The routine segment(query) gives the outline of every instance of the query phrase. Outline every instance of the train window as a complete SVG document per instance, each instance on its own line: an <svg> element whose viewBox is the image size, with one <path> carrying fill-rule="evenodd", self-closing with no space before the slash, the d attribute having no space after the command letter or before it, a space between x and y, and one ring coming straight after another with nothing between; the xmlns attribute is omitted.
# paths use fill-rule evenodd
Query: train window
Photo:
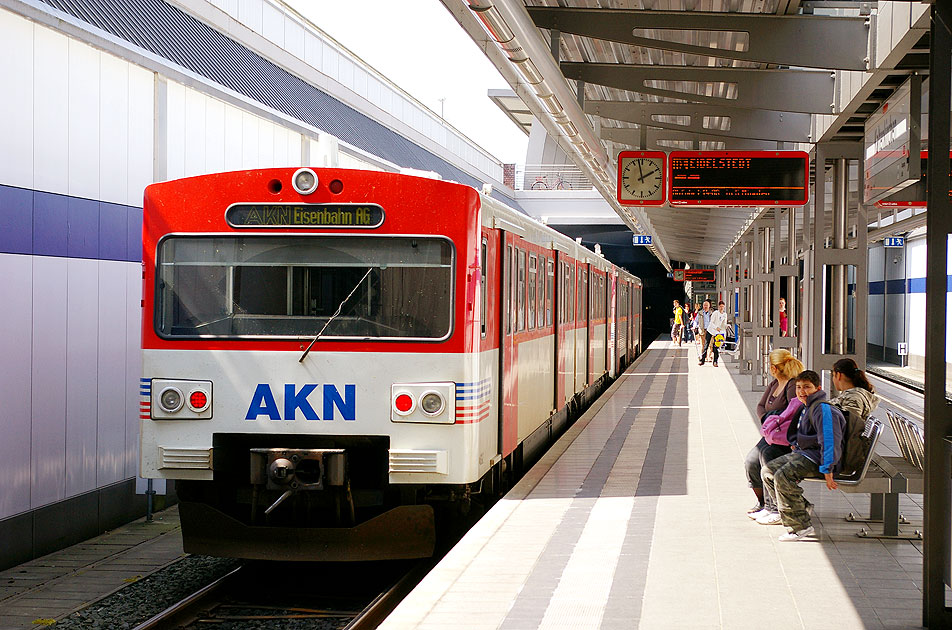
<svg viewBox="0 0 952 630"><path fill-rule="evenodd" d="M587 273L584 268L580 268L578 276L578 297L577 301L578 307L578 319L582 321L586 320L588 316L588 282Z"/></svg>
<svg viewBox="0 0 952 630"><path fill-rule="evenodd" d="M529 255L528 278L527 303L527 328L532 330L535 326L535 310L537 295L536 289L537 271L537 255Z"/></svg>
<svg viewBox="0 0 952 630"><path fill-rule="evenodd" d="M547 260L544 256L539 258L537 281L537 310L538 318L537 322L539 329L545 325L545 296L546 264Z"/></svg>
<svg viewBox="0 0 952 630"><path fill-rule="evenodd" d="M518 250L518 284L517 288L518 310L518 331L525 330L526 326L525 313L526 274L526 252L522 250Z"/></svg>
<svg viewBox="0 0 952 630"><path fill-rule="evenodd" d="M487 304L488 300L487 289L487 275L488 253L488 240L483 238L481 248L480 273L480 292L481 296L480 309L481 337L485 338L487 334Z"/></svg>
<svg viewBox="0 0 952 630"><path fill-rule="evenodd" d="M511 313L512 302L511 298L512 276L511 270L512 252L512 246L508 245L506 249L506 258L504 266L504 272L506 273L508 285L504 294L507 303L503 309L505 320L505 326L506 334L511 334L511 324L512 320Z"/></svg>
<svg viewBox="0 0 952 630"><path fill-rule="evenodd" d="M450 335L453 318L453 244L441 238L294 236L170 237L161 242L157 264L156 331L162 336L227 338L250 337L307 338L323 330L323 337L351 339L445 339Z"/></svg>
<svg viewBox="0 0 952 630"><path fill-rule="evenodd" d="M547 270L545 275L546 291L545 301L546 321L546 326L551 326L553 322L552 315L552 305L554 281L554 261L550 260L547 260Z"/></svg>

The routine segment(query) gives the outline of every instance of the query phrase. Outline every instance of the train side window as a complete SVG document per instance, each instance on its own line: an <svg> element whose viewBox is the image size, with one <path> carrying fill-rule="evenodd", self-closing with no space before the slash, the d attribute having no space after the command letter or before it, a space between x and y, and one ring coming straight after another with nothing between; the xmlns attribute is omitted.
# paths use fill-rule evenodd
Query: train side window
<svg viewBox="0 0 952 630"><path fill-rule="evenodd" d="M525 310L526 264L526 252L518 249L518 285L517 289L518 309L518 331L525 330Z"/></svg>
<svg viewBox="0 0 952 630"><path fill-rule="evenodd" d="M480 309L481 337L485 338L487 334L487 304L488 300L487 289L487 275L488 253L488 241L484 238L481 245L480 276L480 292L481 296Z"/></svg>
<svg viewBox="0 0 952 630"><path fill-rule="evenodd" d="M547 259L541 256L538 263L537 284L537 312L538 316L537 323L539 329L545 325L545 291L546 263Z"/></svg>
<svg viewBox="0 0 952 630"><path fill-rule="evenodd" d="M513 281L511 272L512 246L508 245L506 249L506 255L504 263L504 273L507 277L507 283L503 292L503 298L506 303L503 309L505 320L505 328L506 334L511 334L511 324L512 320L511 315L511 289Z"/></svg>
<svg viewBox="0 0 952 630"><path fill-rule="evenodd" d="M528 275L527 308L527 328L531 330L535 328L535 310L537 295L536 287L537 273L537 255L529 255Z"/></svg>
<svg viewBox="0 0 952 630"><path fill-rule="evenodd" d="M545 302L546 320L546 325L551 326L553 322L552 315L552 304L554 280L554 261L550 260L547 260L547 268L545 276L546 290Z"/></svg>

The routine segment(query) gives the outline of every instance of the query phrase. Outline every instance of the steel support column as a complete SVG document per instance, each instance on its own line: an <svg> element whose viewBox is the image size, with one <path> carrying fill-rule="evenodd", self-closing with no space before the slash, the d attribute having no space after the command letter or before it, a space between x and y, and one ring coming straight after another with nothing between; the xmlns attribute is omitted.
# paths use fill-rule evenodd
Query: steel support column
<svg viewBox="0 0 952 630"><path fill-rule="evenodd" d="M952 2L933 2L931 9L928 163L927 259L925 332L925 443L924 498L923 595L923 624L929 628L948 628L952 623L952 616L945 603L945 592L949 579L949 565L952 542L950 538L950 519L952 515L952 469L949 452L949 437L952 433L952 416L945 398L946 381L947 303L947 239L952 230L952 209L948 195L950 166L950 97L952 70Z"/></svg>
<svg viewBox="0 0 952 630"><path fill-rule="evenodd" d="M793 266L792 273L787 276L787 286L786 309L788 317L788 335L793 341L793 347L797 347L800 333L798 311L799 302L798 298L799 288L799 268L797 252L798 238L796 226L797 208L787 208L788 229L787 252L787 265Z"/></svg>

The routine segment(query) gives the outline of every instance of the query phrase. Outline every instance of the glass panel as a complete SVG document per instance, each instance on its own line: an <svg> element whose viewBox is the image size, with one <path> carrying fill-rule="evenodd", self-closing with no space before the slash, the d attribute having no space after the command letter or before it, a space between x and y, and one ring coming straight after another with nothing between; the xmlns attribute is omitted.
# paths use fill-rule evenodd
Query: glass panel
<svg viewBox="0 0 952 630"><path fill-rule="evenodd" d="M373 237L294 236L175 237L164 240L158 256L156 329L161 334L173 337L310 337L323 331L323 337L354 338L405 338L442 339L450 334L452 322L453 245L445 239Z"/></svg>
<svg viewBox="0 0 952 630"><path fill-rule="evenodd" d="M529 260L528 280L527 303L527 315L528 329L533 329L535 325L536 282L537 270L537 257L534 255L530 255Z"/></svg>
<svg viewBox="0 0 952 630"><path fill-rule="evenodd" d="M526 326L525 300L526 288L526 252L519 250L518 267L518 284L517 289L518 311L518 331L525 330Z"/></svg>
<svg viewBox="0 0 952 630"><path fill-rule="evenodd" d="M553 322L552 313L553 285L554 286L554 261L547 261L546 286L546 325L551 326Z"/></svg>
<svg viewBox="0 0 952 630"><path fill-rule="evenodd" d="M480 310L481 332L481 337L485 337L487 333L487 302L488 298L487 291L487 241L483 239L481 249L481 274L480 279L481 301Z"/></svg>

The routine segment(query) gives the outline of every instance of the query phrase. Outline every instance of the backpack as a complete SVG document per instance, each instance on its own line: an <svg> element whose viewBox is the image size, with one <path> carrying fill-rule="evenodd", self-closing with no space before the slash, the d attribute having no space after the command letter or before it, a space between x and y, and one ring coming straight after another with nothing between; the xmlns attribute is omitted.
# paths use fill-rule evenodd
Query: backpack
<svg viewBox="0 0 952 630"><path fill-rule="evenodd" d="M818 404L827 404L837 408L843 415L846 421L843 434L843 445L840 460L836 465L836 473L841 476L849 476L860 471L864 465L871 443L870 438L863 435L865 427L865 419L854 411L844 409L827 400L816 401L810 406L809 413L812 413L812 408Z"/></svg>

